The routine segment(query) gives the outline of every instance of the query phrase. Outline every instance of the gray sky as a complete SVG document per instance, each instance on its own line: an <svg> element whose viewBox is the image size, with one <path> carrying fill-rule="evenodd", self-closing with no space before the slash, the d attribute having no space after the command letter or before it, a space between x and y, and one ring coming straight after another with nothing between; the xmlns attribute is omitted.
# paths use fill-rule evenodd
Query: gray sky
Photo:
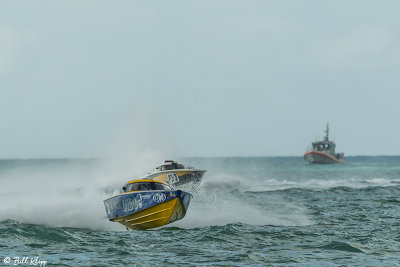
<svg viewBox="0 0 400 267"><path fill-rule="evenodd" d="M302 155L312 141L323 136L326 122L331 124L331 135L337 144L337 151L352 155L400 154L400 125L397 118L400 113L399 69L400 65L400 36L399 1L266 1L245 0L119 1L23 1L5 0L0 2L0 158L71 157L103 157L113 150L115 154L121 149L141 152L147 148L165 150L172 156L249 156Z"/></svg>

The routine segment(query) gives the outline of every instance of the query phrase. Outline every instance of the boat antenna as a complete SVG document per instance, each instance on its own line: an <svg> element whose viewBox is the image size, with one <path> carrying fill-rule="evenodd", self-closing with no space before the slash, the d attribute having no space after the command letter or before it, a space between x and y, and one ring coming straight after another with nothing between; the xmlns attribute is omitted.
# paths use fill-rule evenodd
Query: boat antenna
<svg viewBox="0 0 400 267"><path fill-rule="evenodd" d="M324 139L324 141L329 141L329 123L327 123L326 128L326 132L325 130L326 135Z"/></svg>

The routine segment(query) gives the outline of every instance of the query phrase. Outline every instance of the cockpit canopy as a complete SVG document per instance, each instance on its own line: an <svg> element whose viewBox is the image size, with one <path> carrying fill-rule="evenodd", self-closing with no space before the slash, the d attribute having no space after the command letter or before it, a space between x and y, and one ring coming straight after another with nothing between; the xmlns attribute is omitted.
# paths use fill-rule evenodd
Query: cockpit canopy
<svg viewBox="0 0 400 267"><path fill-rule="evenodd" d="M182 164L180 164L177 162L169 160L165 160L163 164L157 167L156 166L156 171L162 171L178 169L185 169L185 166Z"/></svg>
<svg viewBox="0 0 400 267"><path fill-rule="evenodd" d="M173 190L169 185L162 183L158 182L154 182L145 181L141 182L136 182L128 184L123 188L123 192L140 191L160 190Z"/></svg>

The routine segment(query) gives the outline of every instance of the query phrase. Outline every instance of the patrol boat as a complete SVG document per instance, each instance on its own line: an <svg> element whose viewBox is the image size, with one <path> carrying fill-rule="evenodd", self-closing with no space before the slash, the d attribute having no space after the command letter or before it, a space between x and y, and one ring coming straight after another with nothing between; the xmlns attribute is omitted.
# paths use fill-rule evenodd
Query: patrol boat
<svg viewBox="0 0 400 267"><path fill-rule="evenodd" d="M107 216L110 221L118 222L133 230L143 230L162 226L176 221L182 219L185 215L189 205L192 195L186 192L179 190L175 190L166 183L152 180L145 180L131 180L123 187L120 194L105 200L104 203Z"/></svg>
<svg viewBox="0 0 400 267"><path fill-rule="evenodd" d="M154 172L146 175L143 179L148 179L165 182L175 187L190 183L199 185L206 170L195 169L192 167L185 167L184 165L172 160L165 160L162 164L156 167Z"/></svg>
<svg viewBox="0 0 400 267"><path fill-rule="evenodd" d="M312 148L304 154L304 159L309 163L327 164L336 163L345 163L344 159L344 153L335 154L335 148L336 144L332 141L329 140L329 124L327 124L326 132L325 130L326 135L322 141L317 141L312 143Z"/></svg>

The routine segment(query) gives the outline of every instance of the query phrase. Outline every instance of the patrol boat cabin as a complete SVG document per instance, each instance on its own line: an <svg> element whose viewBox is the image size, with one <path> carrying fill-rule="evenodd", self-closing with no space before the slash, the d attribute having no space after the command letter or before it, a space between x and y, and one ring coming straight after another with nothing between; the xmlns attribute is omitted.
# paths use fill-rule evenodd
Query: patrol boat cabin
<svg viewBox="0 0 400 267"><path fill-rule="evenodd" d="M332 141L329 140L329 125L328 123L325 131L326 135L322 141L312 142L312 149L308 151L304 154L304 159L309 163L329 164L330 163L345 163L344 159L344 154L340 153L336 154L335 152L336 144Z"/></svg>

